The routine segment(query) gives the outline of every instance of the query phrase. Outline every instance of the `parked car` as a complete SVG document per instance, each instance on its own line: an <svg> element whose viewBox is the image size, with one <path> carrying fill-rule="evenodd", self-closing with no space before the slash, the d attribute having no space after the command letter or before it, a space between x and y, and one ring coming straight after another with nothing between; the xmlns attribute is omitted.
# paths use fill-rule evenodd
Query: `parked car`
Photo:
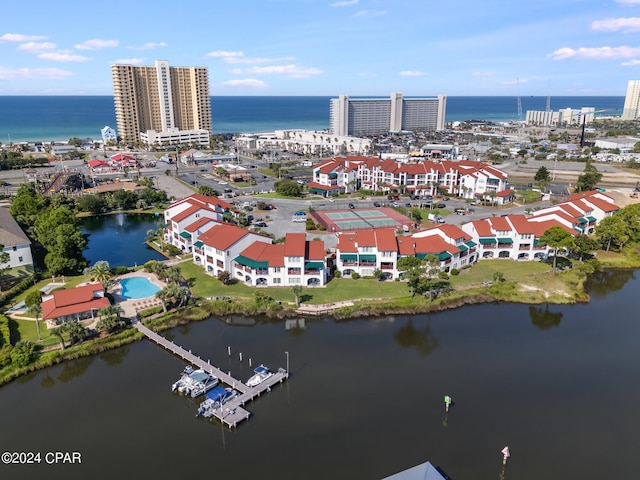
<svg viewBox="0 0 640 480"><path fill-rule="evenodd" d="M267 227L267 226L266 222L262 221L254 223L255 228L256 227L258 227L262 228Z"/></svg>
<svg viewBox="0 0 640 480"><path fill-rule="evenodd" d="M350 209L354 209L355 207L356 206L352 203L349 203L348 206Z"/></svg>
<svg viewBox="0 0 640 480"><path fill-rule="evenodd" d="M397 202L393 202L393 207L399 207L399 203Z"/></svg>
<svg viewBox="0 0 640 480"><path fill-rule="evenodd" d="M374 202L374 207L378 207L377 208L381 207L381 206L380 202Z"/></svg>
<svg viewBox="0 0 640 480"><path fill-rule="evenodd" d="M407 202L405 205L407 208L411 208L412 206L412 204Z"/></svg>
<svg viewBox="0 0 640 480"><path fill-rule="evenodd" d="M474 206L479 205L480 202L478 200L474 200L470 202L470 205Z"/></svg>
<svg viewBox="0 0 640 480"><path fill-rule="evenodd" d="M443 203L440 203L436 205L436 208L444 208L447 206Z"/></svg>

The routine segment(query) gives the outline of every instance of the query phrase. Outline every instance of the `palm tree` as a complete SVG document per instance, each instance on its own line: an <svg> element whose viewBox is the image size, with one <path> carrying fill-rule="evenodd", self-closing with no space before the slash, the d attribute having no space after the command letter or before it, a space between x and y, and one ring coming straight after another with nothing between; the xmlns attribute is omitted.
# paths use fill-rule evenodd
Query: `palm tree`
<svg viewBox="0 0 640 480"><path fill-rule="evenodd" d="M175 284L179 284L182 280L182 276L181 271L179 266L175 265L173 266L172 266L167 269L165 274L168 281Z"/></svg>
<svg viewBox="0 0 640 480"><path fill-rule="evenodd" d="M300 305L300 297L304 288L300 285L295 285L291 287L291 290L295 297L295 302L297 307L301 306Z"/></svg>
<svg viewBox="0 0 640 480"><path fill-rule="evenodd" d="M64 336L63 337L64 331L64 324L57 327L50 329L51 336L52 335L58 337L61 345L61 349L63 350L65 349Z"/></svg>
<svg viewBox="0 0 640 480"><path fill-rule="evenodd" d="M120 314L124 312L122 308L118 305L109 305L98 310L98 315L102 317L98 323L96 327L100 330L107 330L105 331L110 332L118 326L121 326Z"/></svg>
<svg viewBox="0 0 640 480"><path fill-rule="evenodd" d="M110 283L110 281L113 276L111 272L109 262L102 260L96 262L93 266L89 267L85 270L85 273L91 276L95 280L99 281L102 285L105 290L106 290Z"/></svg>
<svg viewBox="0 0 640 480"><path fill-rule="evenodd" d="M38 340L41 340L41 336L39 322L39 316L42 312L42 308L40 304L36 303L37 304L30 305L27 310L27 313L31 315L35 315L35 320L38 338Z"/></svg>

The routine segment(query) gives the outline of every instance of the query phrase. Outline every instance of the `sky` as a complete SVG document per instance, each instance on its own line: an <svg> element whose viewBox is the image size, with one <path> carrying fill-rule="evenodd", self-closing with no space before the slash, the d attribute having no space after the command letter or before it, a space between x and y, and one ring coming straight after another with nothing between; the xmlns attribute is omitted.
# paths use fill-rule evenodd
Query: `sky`
<svg viewBox="0 0 640 480"><path fill-rule="evenodd" d="M0 95L113 95L110 64L153 65L156 59L168 60L170 65L208 67L211 96L254 95L388 96L392 92L401 92L406 96L467 95L546 96L550 95L625 96L628 80L640 79L640 0L461 0L455 1L413 0L192 0L185 2L122 0L91 2L76 0L31 0L25 3L12 1L3 6L0 34Z"/></svg>

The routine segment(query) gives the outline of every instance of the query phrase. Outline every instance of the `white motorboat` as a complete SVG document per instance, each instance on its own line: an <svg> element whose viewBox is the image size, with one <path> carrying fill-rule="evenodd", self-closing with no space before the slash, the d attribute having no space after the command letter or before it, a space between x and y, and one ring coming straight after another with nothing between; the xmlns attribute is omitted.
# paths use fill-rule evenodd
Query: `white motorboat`
<svg viewBox="0 0 640 480"><path fill-rule="evenodd" d="M214 388L219 382L217 378L201 369L197 369L188 374L185 372L181 378L172 385L172 391L177 391L194 398Z"/></svg>
<svg viewBox="0 0 640 480"><path fill-rule="evenodd" d="M268 368L263 365L261 365L254 369L254 374L247 382L247 386L254 387L258 385L274 374Z"/></svg>

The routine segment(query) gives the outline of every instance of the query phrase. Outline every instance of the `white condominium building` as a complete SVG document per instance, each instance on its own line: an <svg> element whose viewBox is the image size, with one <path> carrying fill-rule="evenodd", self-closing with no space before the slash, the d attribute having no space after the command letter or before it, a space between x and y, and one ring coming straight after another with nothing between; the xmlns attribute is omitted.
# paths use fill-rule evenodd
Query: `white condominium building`
<svg viewBox="0 0 640 480"><path fill-rule="evenodd" d="M388 98L362 98L354 99L342 94L339 98L330 100L330 126L332 135L351 136L383 134L405 130L441 130L445 128L446 95L440 95L436 98L403 98L402 93L395 92Z"/></svg>
<svg viewBox="0 0 640 480"><path fill-rule="evenodd" d="M622 116L622 120L632 120L640 118L640 80L630 80L628 84Z"/></svg>
<svg viewBox="0 0 640 480"><path fill-rule="evenodd" d="M211 109L207 67L170 67L167 60L157 60L154 66L139 66L116 64L111 66L114 91L114 99L118 131L123 141L131 143L140 141L140 134L148 131L165 132L178 130L212 132Z"/></svg>

